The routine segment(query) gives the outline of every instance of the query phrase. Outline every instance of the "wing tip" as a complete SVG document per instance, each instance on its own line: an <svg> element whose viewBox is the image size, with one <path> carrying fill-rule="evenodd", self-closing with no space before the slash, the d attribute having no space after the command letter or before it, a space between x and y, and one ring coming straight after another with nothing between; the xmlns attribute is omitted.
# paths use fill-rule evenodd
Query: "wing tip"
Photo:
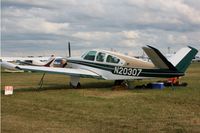
<svg viewBox="0 0 200 133"><path fill-rule="evenodd" d="M190 49L195 51L198 52L198 50L197 49L193 47L188 45L188 46Z"/></svg>

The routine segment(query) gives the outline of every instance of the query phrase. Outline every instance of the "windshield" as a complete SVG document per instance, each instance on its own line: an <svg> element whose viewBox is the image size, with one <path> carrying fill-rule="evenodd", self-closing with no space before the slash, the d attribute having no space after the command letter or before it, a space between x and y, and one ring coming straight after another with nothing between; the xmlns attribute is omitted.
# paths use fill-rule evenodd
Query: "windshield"
<svg viewBox="0 0 200 133"><path fill-rule="evenodd" d="M84 59L87 60L95 61L94 60L97 52L95 51L90 51L85 55Z"/></svg>

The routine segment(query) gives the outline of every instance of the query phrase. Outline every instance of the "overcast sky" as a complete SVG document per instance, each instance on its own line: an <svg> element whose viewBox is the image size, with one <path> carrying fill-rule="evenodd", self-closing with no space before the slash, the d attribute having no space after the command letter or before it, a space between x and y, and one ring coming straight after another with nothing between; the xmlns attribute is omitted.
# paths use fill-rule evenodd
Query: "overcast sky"
<svg viewBox="0 0 200 133"><path fill-rule="evenodd" d="M135 55L142 54L141 46L150 45L159 48L162 52L167 53L167 48L170 47L173 52L185 46L190 45L200 50L200 0L118 0L120 1L114 0L2 0L1 3L1 52L2 56L10 56L43 55L48 56L52 54L66 56L67 54L67 42L70 41L72 46L72 55L77 55L86 50L96 48L110 50L111 48L130 55Z"/></svg>

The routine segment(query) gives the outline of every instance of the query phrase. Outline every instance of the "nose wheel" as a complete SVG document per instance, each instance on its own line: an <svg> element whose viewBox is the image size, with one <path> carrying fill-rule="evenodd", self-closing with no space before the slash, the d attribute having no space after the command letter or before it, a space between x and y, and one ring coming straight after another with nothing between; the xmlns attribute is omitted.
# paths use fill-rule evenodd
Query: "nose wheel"
<svg viewBox="0 0 200 133"><path fill-rule="evenodd" d="M81 88L80 79L80 77L76 77L72 76L70 78L70 85L69 83L70 87L71 88L75 88L76 89Z"/></svg>
<svg viewBox="0 0 200 133"><path fill-rule="evenodd" d="M69 84L70 88L76 89L80 89L81 87L81 85L79 81L77 85L74 85L70 82Z"/></svg>

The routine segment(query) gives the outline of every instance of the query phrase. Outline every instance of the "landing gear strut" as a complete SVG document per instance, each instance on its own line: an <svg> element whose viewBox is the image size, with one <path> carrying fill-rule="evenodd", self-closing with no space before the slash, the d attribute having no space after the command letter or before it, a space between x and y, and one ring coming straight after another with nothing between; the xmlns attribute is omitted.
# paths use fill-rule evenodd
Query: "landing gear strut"
<svg viewBox="0 0 200 133"><path fill-rule="evenodd" d="M43 80L45 76L46 73L44 73L38 85L40 85L39 89L41 89L43 85Z"/></svg>

